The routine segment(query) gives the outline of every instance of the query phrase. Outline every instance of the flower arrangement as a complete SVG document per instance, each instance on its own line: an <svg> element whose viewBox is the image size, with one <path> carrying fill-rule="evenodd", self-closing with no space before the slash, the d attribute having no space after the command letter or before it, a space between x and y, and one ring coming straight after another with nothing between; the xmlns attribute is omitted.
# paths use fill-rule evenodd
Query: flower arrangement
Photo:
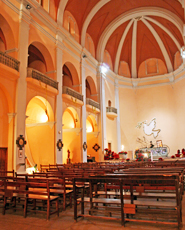
<svg viewBox="0 0 185 230"><path fill-rule="evenodd" d="M157 160L162 161L163 161L163 158L160 158Z"/></svg>
<svg viewBox="0 0 185 230"><path fill-rule="evenodd" d="M175 154L176 157L180 157L181 154Z"/></svg>
<svg viewBox="0 0 185 230"><path fill-rule="evenodd" d="M171 158L175 158L174 154L173 156L172 154Z"/></svg>
<svg viewBox="0 0 185 230"><path fill-rule="evenodd" d="M130 160L130 158L127 158L126 161L129 162Z"/></svg>
<svg viewBox="0 0 185 230"><path fill-rule="evenodd" d="M128 153L125 151L120 151L119 154L123 154L126 155Z"/></svg>

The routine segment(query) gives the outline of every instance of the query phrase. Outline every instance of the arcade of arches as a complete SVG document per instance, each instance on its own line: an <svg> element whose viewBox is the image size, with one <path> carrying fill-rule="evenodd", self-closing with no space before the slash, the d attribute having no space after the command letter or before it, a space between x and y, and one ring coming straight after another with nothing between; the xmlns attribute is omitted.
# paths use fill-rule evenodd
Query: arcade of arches
<svg viewBox="0 0 185 230"><path fill-rule="evenodd" d="M108 147L113 151L119 153L124 145L124 150L128 152L128 157L133 159L135 149L145 146L151 141L155 144L158 139L169 148L169 156L174 155L177 150L185 147L184 137L185 125L185 67L181 52L184 42L184 5L182 0L161 1L149 1L97 0L93 1L81 0L9 0L0 2L0 154L0 166L8 170L25 171L25 167L44 164L66 163L69 156L71 162L87 162L88 157L100 161L104 161L104 149ZM148 135L144 130L142 124L150 122L154 117L157 121L152 132ZM20 146L18 141L21 136L26 141ZM154 129L160 130L156 138L153 134ZM92 148L96 145L100 146L99 150ZM87 144L87 149L83 147Z"/></svg>

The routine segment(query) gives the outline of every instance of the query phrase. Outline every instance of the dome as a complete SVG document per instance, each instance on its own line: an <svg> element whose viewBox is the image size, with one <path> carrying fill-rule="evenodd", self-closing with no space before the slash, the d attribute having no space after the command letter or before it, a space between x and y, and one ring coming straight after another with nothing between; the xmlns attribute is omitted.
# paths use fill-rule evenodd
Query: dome
<svg viewBox="0 0 185 230"><path fill-rule="evenodd" d="M131 78L138 78L155 76L173 72L182 64L182 59L180 54L182 45L184 46L183 30L184 18L184 10L181 1L175 0L139 0L100 0L102 1L94 0L68 0L66 2L65 11L70 13L74 18L78 27L79 33L79 42L84 47L86 46L87 35L89 36L93 44L95 57L98 61L107 63L112 71L121 76Z"/></svg>

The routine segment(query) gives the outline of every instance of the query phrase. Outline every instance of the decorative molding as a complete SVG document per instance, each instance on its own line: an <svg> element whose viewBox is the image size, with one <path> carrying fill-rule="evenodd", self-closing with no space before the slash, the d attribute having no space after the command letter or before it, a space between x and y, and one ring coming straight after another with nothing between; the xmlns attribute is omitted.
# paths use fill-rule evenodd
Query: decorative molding
<svg viewBox="0 0 185 230"><path fill-rule="evenodd" d="M26 127L30 127L43 126L48 126L52 129L54 125L56 122L54 121L50 122L40 123L34 123L26 124Z"/></svg>
<svg viewBox="0 0 185 230"><path fill-rule="evenodd" d="M77 137L80 133L82 129L83 128L72 128L70 129L63 129L62 132L76 132Z"/></svg>
<svg viewBox="0 0 185 230"><path fill-rule="evenodd" d="M9 122L9 125L12 120L16 115L16 113L10 113L6 114L8 115L8 124Z"/></svg>

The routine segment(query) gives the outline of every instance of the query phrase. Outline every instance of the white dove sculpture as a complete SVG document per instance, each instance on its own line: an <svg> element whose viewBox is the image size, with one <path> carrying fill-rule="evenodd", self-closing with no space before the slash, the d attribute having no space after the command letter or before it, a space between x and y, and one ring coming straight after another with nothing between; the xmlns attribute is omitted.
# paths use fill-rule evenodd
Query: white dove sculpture
<svg viewBox="0 0 185 230"><path fill-rule="evenodd" d="M155 130L156 126L156 118L153 118L148 125L146 120L145 122L144 120L143 125L143 129L145 134L149 136L153 134L153 135L155 139L158 135L158 134L161 130L159 129Z"/></svg>

